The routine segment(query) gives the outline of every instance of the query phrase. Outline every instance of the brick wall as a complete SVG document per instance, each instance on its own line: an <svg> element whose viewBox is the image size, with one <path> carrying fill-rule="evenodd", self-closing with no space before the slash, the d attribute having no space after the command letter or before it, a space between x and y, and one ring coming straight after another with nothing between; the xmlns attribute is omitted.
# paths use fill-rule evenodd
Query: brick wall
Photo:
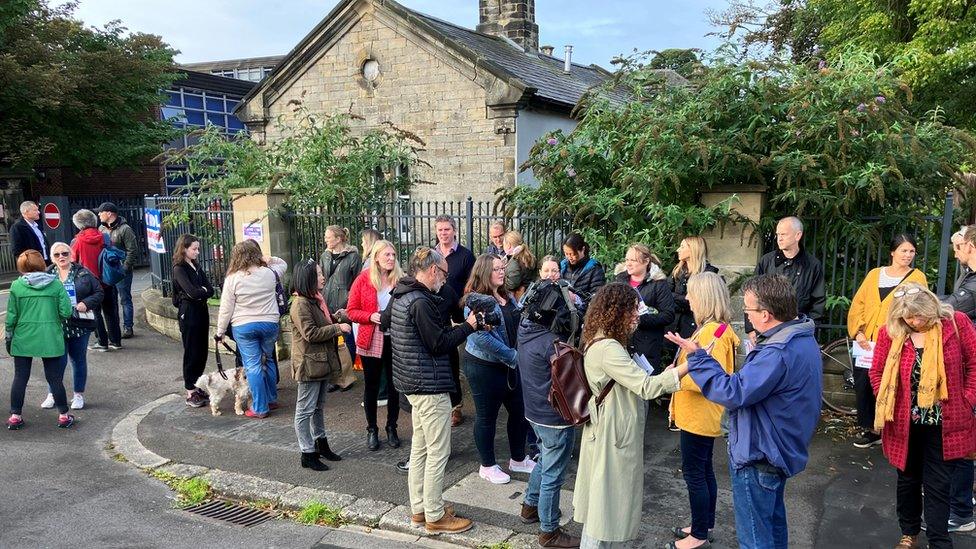
<svg viewBox="0 0 976 549"><path fill-rule="evenodd" d="M61 169L60 180L61 194L68 196L98 196L109 195L119 197L142 196L146 194L165 194L165 187L163 179L164 173L162 166L158 163L147 162L139 166L108 171L104 170L95 170L90 174L76 173L66 169Z"/></svg>
<svg viewBox="0 0 976 549"><path fill-rule="evenodd" d="M423 200L461 200L470 195L476 200L494 200L494 189L515 184L515 135L504 131L514 128L513 119L489 119L484 88L472 80L477 73L440 46L430 44L407 29L395 30L385 14L376 14L369 8L359 21L320 57L306 68L304 73L269 106L268 119L274 121L279 115L294 116L295 105L288 102L299 99L312 113L354 112L365 120L352 122L357 129L381 127L386 120L422 138L427 143L420 157L432 166L419 166L416 175L435 184L416 186L410 196ZM381 75L374 88L360 76L362 62L369 57L378 61ZM265 138L268 142L278 138L273 123L268 123Z"/></svg>

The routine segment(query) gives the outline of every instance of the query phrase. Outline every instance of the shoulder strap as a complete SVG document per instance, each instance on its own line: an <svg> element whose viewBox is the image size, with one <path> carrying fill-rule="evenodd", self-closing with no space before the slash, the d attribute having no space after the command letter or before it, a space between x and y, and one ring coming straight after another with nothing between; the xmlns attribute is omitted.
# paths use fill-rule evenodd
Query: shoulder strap
<svg viewBox="0 0 976 549"><path fill-rule="evenodd" d="M914 273L916 269L912 268L907 274L903 276L896 286L896 287L901 284L905 282L906 279Z"/></svg>
<svg viewBox="0 0 976 549"><path fill-rule="evenodd" d="M111 236L110 232L104 232L102 233L103 239L103 247L107 248L112 246L111 237Z"/></svg>
<svg viewBox="0 0 976 549"><path fill-rule="evenodd" d="M617 382L611 377L610 381L605 385L596 399L595 403L598 407L605 400ZM606 337L598 337L588 342L583 351L584 354L593 344L601 340L610 339Z"/></svg>

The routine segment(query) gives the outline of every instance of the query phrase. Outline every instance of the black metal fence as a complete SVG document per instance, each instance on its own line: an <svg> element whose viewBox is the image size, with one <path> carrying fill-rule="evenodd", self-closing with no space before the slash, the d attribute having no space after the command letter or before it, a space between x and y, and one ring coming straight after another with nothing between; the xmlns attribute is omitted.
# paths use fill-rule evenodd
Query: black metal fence
<svg viewBox="0 0 976 549"><path fill-rule="evenodd" d="M458 224L460 242L477 254L488 248L489 225L496 220L503 221L508 229L520 231L525 242L537 257L559 252L563 238L570 232L571 220L537 216L520 216L506 219L498 215L492 202L476 202L469 198L464 201L391 201L370 213L340 212L326 207L312 213L289 213L285 215L290 222L292 258L318 258L325 249L324 238L326 226L337 225L349 229L353 246L359 244L358 233L367 228L375 229L396 246L401 262L405 262L416 247L423 245L431 246L436 243L435 220L440 215L452 216Z"/></svg>
<svg viewBox="0 0 976 549"><path fill-rule="evenodd" d="M96 213L99 206L105 202L113 202L119 210L119 216L125 219L127 224L134 230L137 239L139 252L136 262L136 267L146 267L149 263L147 248L147 237L145 228L144 205L144 199L139 197L129 198L122 198L105 195L103 196L69 197L69 207L71 214L81 209L88 209Z"/></svg>
<svg viewBox="0 0 976 549"><path fill-rule="evenodd" d="M165 297L172 294L172 255L176 242L181 235L188 233L196 235L201 241L201 251L198 262L219 295L229 261L231 249L234 244L233 213L229 202L215 201L206 209L190 209L186 218L178 223L163 226L162 235L165 249L165 253L148 252L150 262L152 287L161 290ZM186 199L179 197L157 196L147 196L144 200L144 208L159 210L161 218L165 219L175 211L181 211L186 208Z"/></svg>

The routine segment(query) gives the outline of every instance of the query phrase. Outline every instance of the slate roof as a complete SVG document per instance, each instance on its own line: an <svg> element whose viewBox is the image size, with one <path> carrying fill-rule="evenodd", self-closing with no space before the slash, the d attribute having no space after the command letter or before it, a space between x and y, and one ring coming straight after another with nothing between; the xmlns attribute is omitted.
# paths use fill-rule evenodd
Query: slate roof
<svg viewBox="0 0 976 549"><path fill-rule="evenodd" d="M196 89L206 91L212 91L240 97L242 97L252 90L256 86L256 82L247 81L183 69L177 69L181 76L171 86L175 88L179 87Z"/></svg>

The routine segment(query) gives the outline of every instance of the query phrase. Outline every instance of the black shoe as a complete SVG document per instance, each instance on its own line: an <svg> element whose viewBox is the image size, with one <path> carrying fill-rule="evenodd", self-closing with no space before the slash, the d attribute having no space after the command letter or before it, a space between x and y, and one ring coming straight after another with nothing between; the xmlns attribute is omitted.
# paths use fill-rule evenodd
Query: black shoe
<svg viewBox="0 0 976 549"><path fill-rule="evenodd" d="M863 435L853 442L853 446L864 449L881 444L881 436L867 430Z"/></svg>
<svg viewBox="0 0 976 549"><path fill-rule="evenodd" d="M330 461L341 461L341 456L331 451L327 438L323 437L315 440L315 445L319 456Z"/></svg>
<svg viewBox="0 0 976 549"><path fill-rule="evenodd" d="M129 327L131 328L124 328L122 332L121 338L124 339L129 339L133 337L134 336L133 329L133 328Z"/></svg>
<svg viewBox="0 0 976 549"><path fill-rule="evenodd" d="M683 527L674 527L672 530L674 537L679 540L689 537L691 533L684 532ZM707 541L711 543L715 541L714 535L711 529L708 532L708 537Z"/></svg>
<svg viewBox="0 0 976 549"><path fill-rule="evenodd" d="M378 450L380 445L378 437L378 428L367 428L367 448L372 451Z"/></svg>
<svg viewBox="0 0 976 549"><path fill-rule="evenodd" d="M305 453L304 451L301 456L301 464L302 468L308 468L317 471L325 471L329 470L329 466L320 461L317 452Z"/></svg>
<svg viewBox="0 0 976 549"><path fill-rule="evenodd" d="M404 460L396 463L395 467L397 472L403 474L409 474L410 464L409 460Z"/></svg>
<svg viewBox="0 0 976 549"><path fill-rule="evenodd" d="M328 384L327 389L327 393L332 393L337 391L341 388L336 384Z"/></svg>
<svg viewBox="0 0 976 549"><path fill-rule="evenodd" d="M392 448L398 448L401 446L401 442L398 436L397 431L395 426L386 426L387 444Z"/></svg>

